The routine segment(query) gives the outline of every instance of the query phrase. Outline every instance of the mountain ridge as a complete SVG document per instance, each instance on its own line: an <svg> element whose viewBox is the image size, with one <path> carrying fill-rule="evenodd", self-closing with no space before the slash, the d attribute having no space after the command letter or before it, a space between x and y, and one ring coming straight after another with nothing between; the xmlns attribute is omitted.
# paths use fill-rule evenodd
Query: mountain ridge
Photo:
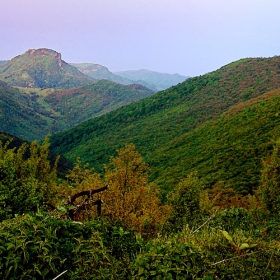
<svg viewBox="0 0 280 280"><path fill-rule="evenodd" d="M97 80L107 79L108 80L126 85L133 84L133 81L130 80L117 75L110 72L108 68L99 64L89 63L71 63L69 64L75 67L81 72L84 74L89 76Z"/></svg>
<svg viewBox="0 0 280 280"><path fill-rule="evenodd" d="M108 162L111 155L115 155L115 151L128 143L133 143L151 167L153 181L161 173L159 181L166 187L164 174L168 172L167 166L161 167L153 159L157 158L162 163L165 154L161 152L166 148L165 153L176 153L178 146L168 152L168 148L171 142L198 128L207 122L215 119L235 105L255 98L271 90L280 88L280 56L270 58L247 58L229 64L217 70L207 74L189 79L164 91L159 92L147 98L118 109L105 115L81 124L69 130L52 137L52 149L72 160L79 156L83 162L87 162L98 171L102 169L103 164ZM180 165L180 161L174 164L174 171ZM158 165L161 169L160 173L156 170ZM170 171L175 177L175 172Z"/></svg>
<svg viewBox="0 0 280 280"><path fill-rule="evenodd" d="M70 89L62 89L18 88L12 87L0 80L0 119L1 123L0 130L29 141L38 140L44 138L49 132L56 133L72 127L86 120L106 113L117 108L146 97L152 95L154 92L140 85L130 85L126 86L105 80L101 80L86 86Z"/></svg>
<svg viewBox="0 0 280 280"><path fill-rule="evenodd" d="M130 70L115 72L114 73L120 76L128 79L133 81L137 83L140 83L146 86L149 86L157 91L164 90L170 87L178 84L191 77L174 74L162 73L145 69L141 69L139 70Z"/></svg>
<svg viewBox="0 0 280 280"><path fill-rule="evenodd" d="M46 88L71 88L81 86L92 83L94 80L80 72L74 67L62 60L60 53L46 48L42 48L40 49L30 49L21 55L16 56L0 67L0 79L12 86Z"/></svg>

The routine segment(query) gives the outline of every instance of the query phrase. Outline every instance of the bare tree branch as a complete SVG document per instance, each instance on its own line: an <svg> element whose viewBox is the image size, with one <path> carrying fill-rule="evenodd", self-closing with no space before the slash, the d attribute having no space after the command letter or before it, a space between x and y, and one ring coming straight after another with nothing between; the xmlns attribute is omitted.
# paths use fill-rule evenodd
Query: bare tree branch
<svg viewBox="0 0 280 280"><path fill-rule="evenodd" d="M98 189L92 190L83 191L75 194L73 196L69 196L68 199L68 203L73 205L73 204L77 198L81 197L82 196L87 196L90 200L94 194L107 190L110 187L107 185L103 187Z"/></svg>

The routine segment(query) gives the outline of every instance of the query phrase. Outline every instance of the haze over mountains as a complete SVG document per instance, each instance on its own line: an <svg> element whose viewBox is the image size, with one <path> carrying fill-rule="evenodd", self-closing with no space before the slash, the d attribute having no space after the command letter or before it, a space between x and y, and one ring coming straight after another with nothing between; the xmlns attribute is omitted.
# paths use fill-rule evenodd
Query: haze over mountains
<svg viewBox="0 0 280 280"><path fill-rule="evenodd" d="M135 82L135 83L139 83L141 84L157 91L163 90L182 82L186 80L188 77L177 74L158 73L158 72L143 69L139 70L131 70L116 72L114 73L124 78L126 78Z"/></svg>
<svg viewBox="0 0 280 280"><path fill-rule="evenodd" d="M166 89L181 82L185 81L188 77L177 74L173 74L161 73L144 69L140 70L130 70L112 73L107 68L103 66L98 64L86 63L71 63L71 65L76 67L83 73L95 79L106 79L126 85L131 84L140 84L154 91L158 91Z"/></svg>
<svg viewBox="0 0 280 280"><path fill-rule="evenodd" d="M168 74L145 70L120 72L120 76L109 71L108 68L99 64L89 63L67 63L61 59L61 54L49 49L43 48L41 49L31 49L23 54L16 57L9 61L0 61L0 80L2 80L13 86L48 88L71 88L91 83L93 81L105 79L111 81L125 85L134 84L140 84L154 91L162 90L179 83L188 78L177 74ZM126 76L132 77L127 79Z"/></svg>
<svg viewBox="0 0 280 280"><path fill-rule="evenodd" d="M134 83L130 80L114 74L108 70L108 68L99 64L87 63L71 63L69 64L79 69L79 71L93 78L98 80L105 79L125 85L131 84Z"/></svg>
<svg viewBox="0 0 280 280"><path fill-rule="evenodd" d="M9 61L3 60L5 61L0 61L0 66L5 64Z"/></svg>

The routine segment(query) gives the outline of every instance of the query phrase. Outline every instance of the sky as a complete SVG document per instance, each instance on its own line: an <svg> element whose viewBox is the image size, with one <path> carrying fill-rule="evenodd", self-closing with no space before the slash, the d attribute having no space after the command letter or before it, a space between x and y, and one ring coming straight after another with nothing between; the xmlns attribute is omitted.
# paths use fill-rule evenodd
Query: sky
<svg viewBox="0 0 280 280"><path fill-rule="evenodd" d="M89 62L103 65L113 72L119 71L144 69L171 74L176 73L187 76L198 76L215 70L231 62L248 57L271 57L275 55L280 55L280 0L151 0L0 0L0 60L8 60L23 53L29 49L46 48L52 49L62 54L62 59L67 62Z"/></svg>

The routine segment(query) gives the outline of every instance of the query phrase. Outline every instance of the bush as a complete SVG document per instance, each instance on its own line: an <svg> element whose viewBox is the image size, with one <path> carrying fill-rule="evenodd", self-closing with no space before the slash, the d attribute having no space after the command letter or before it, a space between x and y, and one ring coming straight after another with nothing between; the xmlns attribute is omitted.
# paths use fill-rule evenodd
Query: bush
<svg viewBox="0 0 280 280"><path fill-rule="evenodd" d="M215 229L208 227L195 233L186 227L181 233L172 236L164 237L159 237L149 242L142 250L130 267L130 278L135 279L229 279L279 279L280 275L280 268L278 264L280 260L280 252L278 242L265 243L259 239L254 239L249 236L247 232L238 230L230 234L228 232Z"/></svg>
<svg viewBox="0 0 280 280"><path fill-rule="evenodd" d="M43 205L43 203L52 203L56 196L56 165L52 168L48 159L48 150L49 144L47 138L42 146L39 145L34 142L29 145L25 143L17 149L8 149L9 141L4 146L0 140L0 220L11 218L18 214L28 213L36 211L37 207Z"/></svg>
<svg viewBox="0 0 280 280"><path fill-rule="evenodd" d="M114 261L110 254L109 250L104 245L102 239L101 234L92 227L66 220L59 220L46 214L39 213L35 216L28 215L18 216L13 219L3 221L0 225L0 279L51 279L67 269L67 274L60 277L60 279L107 279L114 274L112 265Z"/></svg>

